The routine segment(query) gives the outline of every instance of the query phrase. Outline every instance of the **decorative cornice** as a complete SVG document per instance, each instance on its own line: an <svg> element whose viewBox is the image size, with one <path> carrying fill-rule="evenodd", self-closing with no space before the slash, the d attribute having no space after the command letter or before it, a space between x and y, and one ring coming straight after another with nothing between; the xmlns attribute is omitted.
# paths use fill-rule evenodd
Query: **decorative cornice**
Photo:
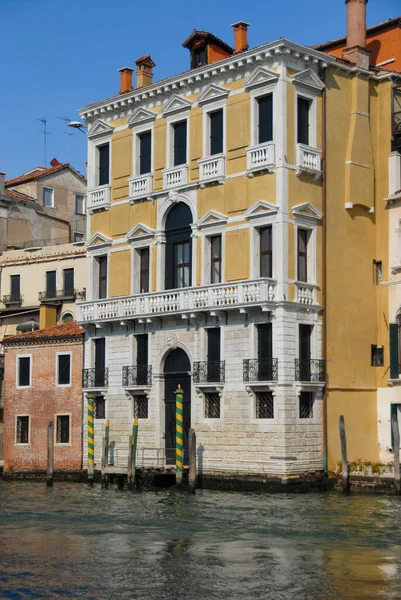
<svg viewBox="0 0 401 600"><path fill-rule="evenodd" d="M165 117L184 111L189 110L192 106L192 102L176 94L172 95L163 107L161 113L163 117Z"/></svg>
<svg viewBox="0 0 401 600"><path fill-rule="evenodd" d="M248 209L244 212L244 218L247 220L253 220L262 219L269 216L275 216L279 209L276 205L274 205L262 200L260 200L255 203Z"/></svg>
<svg viewBox="0 0 401 600"><path fill-rule="evenodd" d="M325 88L325 84L323 82L313 70L309 68L296 74L291 77L292 83L296 84L321 91Z"/></svg>
<svg viewBox="0 0 401 600"><path fill-rule="evenodd" d="M98 118L89 129L86 136L90 139L93 139L107 135L112 135L114 128Z"/></svg>
<svg viewBox="0 0 401 600"><path fill-rule="evenodd" d="M246 80L244 83L245 90L249 90L265 85L272 84L276 83L279 78L279 74L263 67L258 66Z"/></svg>
<svg viewBox="0 0 401 600"><path fill-rule="evenodd" d="M228 220L227 216L214 210L210 210L194 224L194 228L200 228L198 229L209 227L217 226L221 226L226 224Z"/></svg>
<svg viewBox="0 0 401 600"><path fill-rule="evenodd" d="M127 123L129 127L132 127L144 124L153 122L156 118L157 114L144 108L140 107L133 112L131 116L128 120Z"/></svg>
<svg viewBox="0 0 401 600"><path fill-rule="evenodd" d="M156 231L141 223L137 223L127 234L126 237L128 242L141 241L147 239L154 238Z"/></svg>
<svg viewBox="0 0 401 600"><path fill-rule="evenodd" d="M312 204L308 202L293 207L292 211L295 217L305 217L311 219L318 220L322 220L323 214Z"/></svg>
<svg viewBox="0 0 401 600"><path fill-rule="evenodd" d="M204 88L200 93L197 99L198 105L202 106L210 102L226 99L229 94L229 90L215 84L211 83Z"/></svg>
<svg viewBox="0 0 401 600"><path fill-rule="evenodd" d="M112 239L106 236L100 232L95 232L87 242L85 245L88 251L89 250L103 248L111 246L112 242Z"/></svg>

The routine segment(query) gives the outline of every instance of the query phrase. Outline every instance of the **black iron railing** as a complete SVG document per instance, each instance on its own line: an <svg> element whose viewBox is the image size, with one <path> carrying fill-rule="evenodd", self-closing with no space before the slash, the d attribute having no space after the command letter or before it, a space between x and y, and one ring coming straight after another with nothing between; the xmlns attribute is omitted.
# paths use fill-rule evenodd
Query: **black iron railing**
<svg viewBox="0 0 401 600"><path fill-rule="evenodd" d="M83 387L88 389L93 388L103 388L108 386L108 368L92 368L90 369L83 369L82 385Z"/></svg>
<svg viewBox="0 0 401 600"><path fill-rule="evenodd" d="M75 299L77 294L76 290L72 288L68 288L60 290L49 290L39 293L39 301L50 300L60 300L64 298L71 298Z"/></svg>
<svg viewBox="0 0 401 600"><path fill-rule="evenodd" d="M122 375L122 383L123 387L138 386L144 385L145 386L152 386L152 365L138 365L136 366L123 366Z"/></svg>
<svg viewBox="0 0 401 600"><path fill-rule="evenodd" d="M7 305L8 304L21 304L22 302L22 295L20 294L9 294L7 295L3 295L3 304Z"/></svg>
<svg viewBox="0 0 401 600"><path fill-rule="evenodd" d="M325 382L326 378L326 364L324 360L314 359L295 359L295 381Z"/></svg>
<svg viewBox="0 0 401 600"><path fill-rule="evenodd" d="M223 383L225 380L225 361L204 361L200 362L195 362L193 366L193 379L194 383Z"/></svg>
<svg viewBox="0 0 401 600"><path fill-rule="evenodd" d="M269 381L277 381L278 377L278 359L274 358L267 359L243 359L243 381L246 382Z"/></svg>

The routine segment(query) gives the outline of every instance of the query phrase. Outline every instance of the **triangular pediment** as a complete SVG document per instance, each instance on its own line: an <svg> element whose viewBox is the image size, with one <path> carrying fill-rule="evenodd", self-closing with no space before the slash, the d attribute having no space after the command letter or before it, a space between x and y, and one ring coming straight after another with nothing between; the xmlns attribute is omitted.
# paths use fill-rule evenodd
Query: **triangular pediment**
<svg viewBox="0 0 401 600"><path fill-rule="evenodd" d="M111 135L113 132L113 127L101 120L96 120L93 124L89 129L87 135L88 138L93 138L102 136L107 135Z"/></svg>
<svg viewBox="0 0 401 600"><path fill-rule="evenodd" d="M99 248L101 248L112 245L112 239L109 238L103 234L99 232L95 232L91 237L86 243L86 246L89 250Z"/></svg>
<svg viewBox="0 0 401 600"><path fill-rule="evenodd" d="M140 240L147 238L154 237L156 231L141 223L137 223L126 235L128 241L136 241Z"/></svg>
<svg viewBox="0 0 401 600"><path fill-rule="evenodd" d="M310 203L305 203L295 206L292 210L293 214L297 217L305 217L316 220L321 220L323 215L317 208Z"/></svg>
<svg viewBox="0 0 401 600"><path fill-rule="evenodd" d="M197 100L198 104L202 106L207 103L226 98L230 91L226 89L215 84L209 84L201 91L199 95Z"/></svg>
<svg viewBox="0 0 401 600"><path fill-rule="evenodd" d="M244 86L246 90L252 89L261 86L276 83L279 77L277 73L269 70L263 67L257 67L245 81Z"/></svg>
<svg viewBox="0 0 401 600"><path fill-rule="evenodd" d="M213 226L219 225L223 225L227 222L228 218L227 216L214 210L210 210L194 224L198 228Z"/></svg>
<svg viewBox="0 0 401 600"><path fill-rule="evenodd" d="M192 102L178 95L174 94L169 99L164 105L162 110L162 114L164 117L182 111L188 110L192 107Z"/></svg>
<svg viewBox="0 0 401 600"><path fill-rule="evenodd" d="M293 83L300 84L307 87L319 90L323 90L325 86L323 82L313 70L309 69L300 72L293 76L292 79Z"/></svg>
<svg viewBox="0 0 401 600"><path fill-rule="evenodd" d="M137 108L132 114L128 120L127 123L129 127L134 127L132 126L140 125L151 122L155 120L157 115L153 112L149 110L142 108Z"/></svg>
<svg viewBox="0 0 401 600"><path fill-rule="evenodd" d="M246 220L259 219L276 215L278 211L278 207L265 201L261 200L258 201L245 211L244 216Z"/></svg>

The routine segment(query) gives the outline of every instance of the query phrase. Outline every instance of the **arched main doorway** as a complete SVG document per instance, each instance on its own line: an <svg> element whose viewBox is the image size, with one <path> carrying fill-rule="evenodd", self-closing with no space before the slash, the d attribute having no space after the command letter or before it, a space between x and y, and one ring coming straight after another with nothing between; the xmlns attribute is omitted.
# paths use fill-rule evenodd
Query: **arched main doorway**
<svg viewBox="0 0 401 600"><path fill-rule="evenodd" d="M165 436L166 458L167 464L175 464L176 427L175 392L179 383L184 392L183 406L184 442L184 464L186 463L188 446L188 433L191 421L191 381L189 373L191 369L189 358L182 349L178 348L171 351L167 356L164 367L165 393L164 397L165 403Z"/></svg>
<svg viewBox="0 0 401 600"><path fill-rule="evenodd" d="M191 224L193 220L190 208L184 202L179 202L171 208L167 216L165 228L166 238L165 263L165 289L171 289L187 287L191 287L192 271L192 251Z"/></svg>

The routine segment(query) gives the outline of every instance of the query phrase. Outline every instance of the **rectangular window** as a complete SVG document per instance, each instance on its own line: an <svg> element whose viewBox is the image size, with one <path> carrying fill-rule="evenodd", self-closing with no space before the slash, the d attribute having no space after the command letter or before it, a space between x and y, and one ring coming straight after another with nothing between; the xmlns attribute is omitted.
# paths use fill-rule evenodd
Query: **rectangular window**
<svg viewBox="0 0 401 600"><path fill-rule="evenodd" d="M43 190L43 206L50 207L54 207L54 190L50 188L44 187Z"/></svg>
<svg viewBox="0 0 401 600"><path fill-rule="evenodd" d="M174 244L174 288L179 288L190 287L191 284L190 279L191 264L190 261L190 242L178 242Z"/></svg>
<svg viewBox="0 0 401 600"><path fill-rule="evenodd" d="M173 158L174 162L173 166L184 165L187 161L187 120L176 123L173 124Z"/></svg>
<svg viewBox="0 0 401 600"><path fill-rule="evenodd" d="M85 214L85 197L82 195L75 195L75 212L78 214Z"/></svg>
<svg viewBox="0 0 401 600"><path fill-rule="evenodd" d="M219 154L223 152L223 109L219 109L208 114L209 121L210 139L210 155Z"/></svg>
<svg viewBox="0 0 401 600"><path fill-rule="evenodd" d="M135 336L136 344L136 356L137 378L137 385L148 385L148 334L141 334Z"/></svg>
<svg viewBox="0 0 401 600"><path fill-rule="evenodd" d="M105 419L106 417L106 410L105 397L101 396L97 396L95 397L94 408L94 418L97 419Z"/></svg>
<svg viewBox="0 0 401 600"><path fill-rule="evenodd" d="M299 396L299 419L308 419L313 418L313 409L314 399L313 392L308 392L302 391Z"/></svg>
<svg viewBox="0 0 401 600"><path fill-rule="evenodd" d="M300 381L311 381L311 345L312 327L308 325L300 324L299 327L299 373Z"/></svg>
<svg viewBox="0 0 401 600"><path fill-rule="evenodd" d="M375 265L375 279L376 285L378 285L382 283L382 261L374 261Z"/></svg>
<svg viewBox="0 0 401 600"><path fill-rule="evenodd" d="M400 322L396 323L389 323L389 337L390 359L390 379L398 379L400 370L399 363L399 359L401 354L400 350L401 342L401 326Z"/></svg>
<svg viewBox="0 0 401 600"><path fill-rule="evenodd" d="M257 98L258 127L258 143L261 144L265 142L273 141L273 94L268 95Z"/></svg>
<svg viewBox="0 0 401 600"><path fill-rule="evenodd" d="M102 256L97 258L98 266L98 299L107 298L107 267L108 269L107 260L107 256Z"/></svg>
<svg viewBox="0 0 401 600"><path fill-rule="evenodd" d="M256 402L256 419L274 419L274 400L272 392L256 392L255 396Z"/></svg>
<svg viewBox="0 0 401 600"><path fill-rule="evenodd" d="M308 251L309 231L305 229L298 228L297 253L297 267L298 271L297 276L297 280L301 282L308 282L308 270L307 266L308 260Z"/></svg>
<svg viewBox="0 0 401 600"><path fill-rule="evenodd" d="M139 141L139 175L147 174L151 172L151 153L152 135L151 131L148 131L138 135Z"/></svg>
<svg viewBox="0 0 401 600"><path fill-rule="evenodd" d="M71 354L57 354L57 385L70 385L71 381Z"/></svg>
<svg viewBox="0 0 401 600"><path fill-rule="evenodd" d="M74 293L74 268L63 269L63 285L64 295L66 296L75 294Z"/></svg>
<svg viewBox="0 0 401 600"><path fill-rule="evenodd" d="M206 47L202 47L200 48L196 48L192 50L191 55L191 69L194 69L203 66L207 64L207 54Z"/></svg>
<svg viewBox="0 0 401 600"><path fill-rule="evenodd" d="M221 235L210 237L211 266L210 283L220 283L222 280L222 239Z"/></svg>
<svg viewBox="0 0 401 600"><path fill-rule="evenodd" d="M94 340L95 352L95 387L104 387L106 384L106 347L105 338L97 338Z"/></svg>
<svg viewBox="0 0 401 600"><path fill-rule="evenodd" d="M49 271L47 272L46 273L46 297L49 298L55 298L56 296L56 271Z"/></svg>
<svg viewBox="0 0 401 600"><path fill-rule="evenodd" d="M146 395L135 395L134 398L134 418L143 419L147 419L148 417L148 399Z"/></svg>
<svg viewBox="0 0 401 600"><path fill-rule="evenodd" d="M29 387L31 384L31 357L18 357L18 387Z"/></svg>
<svg viewBox="0 0 401 600"><path fill-rule="evenodd" d="M21 444L29 444L29 422L30 416L17 416L16 439L16 443Z"/></svg>
<svg viewBox="0 0 401 600"><path fill-rule="evenodd" d="M272 323L265 323L257 325L258 360L258 381L269 381L273 380L273 363L272 358L273 354L272 349L273 344L272 327Z"/></svg>
<svg viewBox="0 0 401 600"><path fill-rule="evenodd" d="M19 301L20 299L20 275L11 275L10 278L10 286L11 300L14 301Z"/></svg>
<svg viewBox="0 0 401 600"><path fill-rule="evenodd" d="M57 415L57 424L56 439L56 443L61 444L66 444L70 442L70 415Z"/></svg>
<svg viewBox="0 0 401 600"><path fill-rule="evenodd" d="M79 232L74 232L73 235L73 243L77 243L83 241L84 239L84 234Z"/></svg>
<svg viewBox="0 0 401 600"><path fill-rule="evenodd" d="M310 110L312 102L310 99L305 98L298 96L297 101L297 143L308 145L310 145Z"/></svg>
<svg viewBox="0 0 401 600"><path fill-rule="evenodd" d="M383 346L381 346L371 345L371 366L378 367L384 366L384 350Z"/></svg>
<svg viewBox="0 0 401 600"><path fill-rule="evenodd" d="M205 418L220 418L220 395L217 393L205 393Z"/></svg>
<svg viewBox="0 0 401 600"><path fill-rule="evenodd" d="M140 266L140 292L145 293L149 292L149 278L150 274L149 267L149 263L150 253L149 248L143 248L139 250Z"/></svg>
<svg viewBox="0 0 401 600"><path fill-rule="evenodd" d="M262 227L259 231L260 247L260 277L267 277L271 278L273 273L272 256L272 226Z"/></svg>
<svg viewBox="0 0 401 600"><path fill-rule="evenodd" d="M109 185L109 176L110 156L109 145L108 143L98 147L98 186L105 185Z"/></svg>
<svg viewBox="0 0 401 600"><path fill-rule="evenodd" d="M221 332L219 327L214 328L207 328L207 382L220 382L221 378L220 374L221 348Z"/></svg>

